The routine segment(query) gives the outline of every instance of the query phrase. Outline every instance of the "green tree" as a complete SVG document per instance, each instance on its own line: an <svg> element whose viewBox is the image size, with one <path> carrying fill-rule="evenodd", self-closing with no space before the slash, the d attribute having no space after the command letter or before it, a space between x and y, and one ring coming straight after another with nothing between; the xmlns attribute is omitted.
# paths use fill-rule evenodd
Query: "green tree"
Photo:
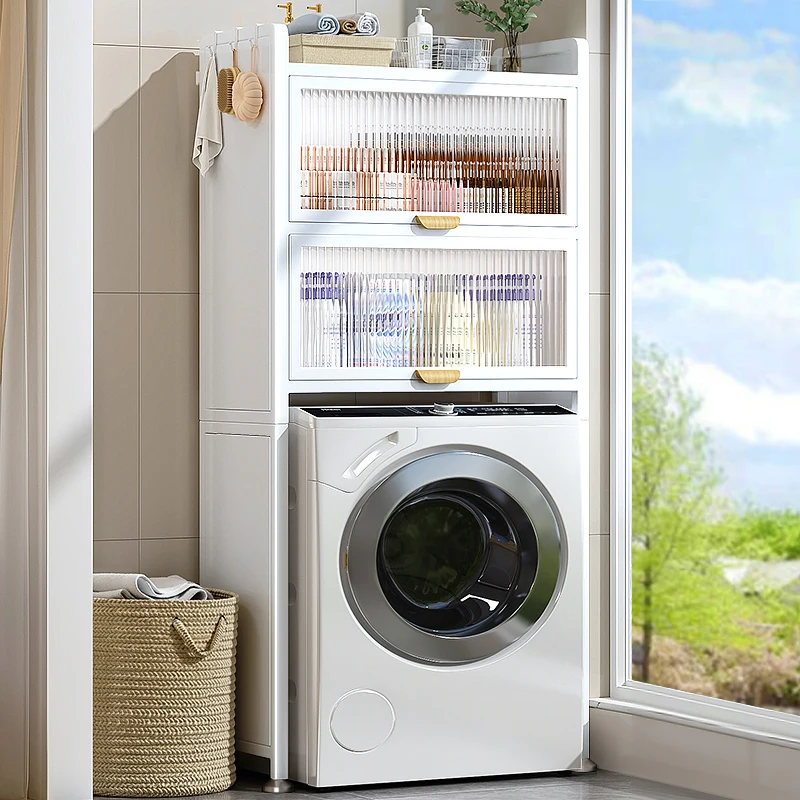
<svg viewBox="0 0 800 800"><path fill-rule="evenodd" d="M632 498L633 624L642 632L642 657L641 680L649 682L654 633L665 633L676 627L676 601L715 579L702 531L715 510L715 493L722 477L713 464L708 433L696 422L699 402L684 385L681 364L671 360L656 347L635 341L632 374ZM688 604L681 602L685 613Z"/></svg>
<svg viewBox="0 0 800 800"><path fill-rule="evenodd" d="M800 598L793 592L743 582L735 586L723 573L726 557L762 560L796 558L800 555L800 515L795 512L752 509L741 511L732 503L723 501L718 491L723 475L714 462L709 433L698 421L699 402L686 385L682 363L653 346L635 340L632 373L632 611L634 632L642 645L641 680L667 686L695 690L751 704L796 705L798 657L800 638Z"/></svg>

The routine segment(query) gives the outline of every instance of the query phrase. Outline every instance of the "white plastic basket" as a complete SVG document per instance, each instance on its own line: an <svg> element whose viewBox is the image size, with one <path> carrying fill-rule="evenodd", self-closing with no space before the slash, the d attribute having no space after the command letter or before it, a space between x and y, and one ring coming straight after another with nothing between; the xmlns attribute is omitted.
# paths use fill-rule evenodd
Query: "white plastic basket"
<svg viewBox="0 0 800 800"><path fill-rule="evenodd" d="M427 36L399 37L393 53L391 67L423 68L476 71L488 71L490 67L492 48L494 40L490 38L471 38L444 36Z"/></svg>

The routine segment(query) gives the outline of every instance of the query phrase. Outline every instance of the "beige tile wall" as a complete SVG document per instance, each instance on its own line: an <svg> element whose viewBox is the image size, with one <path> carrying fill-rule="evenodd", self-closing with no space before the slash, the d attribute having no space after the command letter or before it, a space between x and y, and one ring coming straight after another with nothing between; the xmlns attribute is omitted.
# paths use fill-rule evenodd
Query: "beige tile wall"
<svg viewBox="0 0 800 800"><path fill-rule="evenodd" d="M197 174L190 160L196 109L196 75L198 38L210 31L260 21L282 21L282 12L263 2L236 0L224 4L211 0L96 0L95 5L95 434L95 570L197 574L198 548L198 320ZM608 167L609 73L608 0L563 0L543 5L527 39L587 35L591 53L591 234L590 325L592 338L590 436L591 694L606 694L608 679L608 601L609 515L608 494L609 310ZM386 35L402 35L413 14L413 1L327 0L324 10L339 13L379 8ZM444 2L435 4L431 19L438 30L475 36L480 27Z"/></svg>
<svg viewBox="0 0 800 800"><path fill-rule="evenodd" d="M198 572L198 177L190 158L197 106L195 77L199 39L208 32L256 22L282 22L284 13L275 4L244 0L220 3L215 0L96 0L94 8L95 303L95 570L99 571L143 571L158 575L177 572L194 579ZM402 25L402 2L380 3L384 33L399 36ZM375 5L358 0L327 0L325 11L343 14Z"/></svg>

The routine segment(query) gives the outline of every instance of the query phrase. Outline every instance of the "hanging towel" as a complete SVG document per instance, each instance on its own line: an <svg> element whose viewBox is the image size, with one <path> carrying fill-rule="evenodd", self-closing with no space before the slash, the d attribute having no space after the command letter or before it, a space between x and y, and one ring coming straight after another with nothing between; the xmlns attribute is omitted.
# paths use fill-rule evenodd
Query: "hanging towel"
<svg viewBox="0 0 800 800"><path fill-rule="evenodd" d="M217 104L217 73L216 56L212 52L201 86L201 93L193 151L193 162L202 176L206 174L223 148L222 120Z"/></svg>
<svg viewBox="0 0 800 800"><path fill-rule="evenodd" d="M337 18L341 27L341 33L346 35L367 36L378 36L380 33L380 23L378 17L374 14L367 11Z"/></svg>
<svg viewBox="0 0 800 800"><path fill-rule="evenodd" d="M212 594L202 587L179 576L149 578L143 574L109 573L96 573L93 577L93 597L104 598L154 600L206 600L213 599Z"/></svg>
<svg viewBox="0 0 800 800"><path fill-rule="evenodd" d="M339 22L336 17L330 14L320 13L312 13L301 16L287 25L289 35L300 34L315 34L334 35L339 33L340 27Z"/></svg>

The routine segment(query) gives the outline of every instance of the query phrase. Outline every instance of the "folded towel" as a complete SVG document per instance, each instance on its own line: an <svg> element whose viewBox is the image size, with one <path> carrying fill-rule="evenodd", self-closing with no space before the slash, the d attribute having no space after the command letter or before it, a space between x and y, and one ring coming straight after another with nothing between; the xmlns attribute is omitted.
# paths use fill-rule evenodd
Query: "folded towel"
<svg viewBox="0 0 800 800"><path fill-rule="evenodd" d="M310 13L297 18L287 25L289 35L300 34L313 34L334 35L339 33L340 27L339 22L336 17L330 14L320 13Z"/></svg>
<svg viewBox="0 0 800 800"><path fill-rule="evenodd" d="M375 14L368 12L362 12L337 18L341 26L341 33L346 35L369 36L378 36L380 33L380 23L378 18Z"/></svg>
<svg viewBox="0 0 800 800"><path fill-rule="evenodd" d="M202 587L177 575L152 579L142 574L108 573L96 573L93 577L93 596L101 598L159 600L206 600L213 599L213 595Z"/></svg>
<svg viewBox="0 0 800 800"><path fill-rule="evenodd" d="M193 162L202 176L206 174L223 148L222 120L217 104L217 68L215 55L211 53L204 78L201 85L201 93L193 151Z"/></svg>

